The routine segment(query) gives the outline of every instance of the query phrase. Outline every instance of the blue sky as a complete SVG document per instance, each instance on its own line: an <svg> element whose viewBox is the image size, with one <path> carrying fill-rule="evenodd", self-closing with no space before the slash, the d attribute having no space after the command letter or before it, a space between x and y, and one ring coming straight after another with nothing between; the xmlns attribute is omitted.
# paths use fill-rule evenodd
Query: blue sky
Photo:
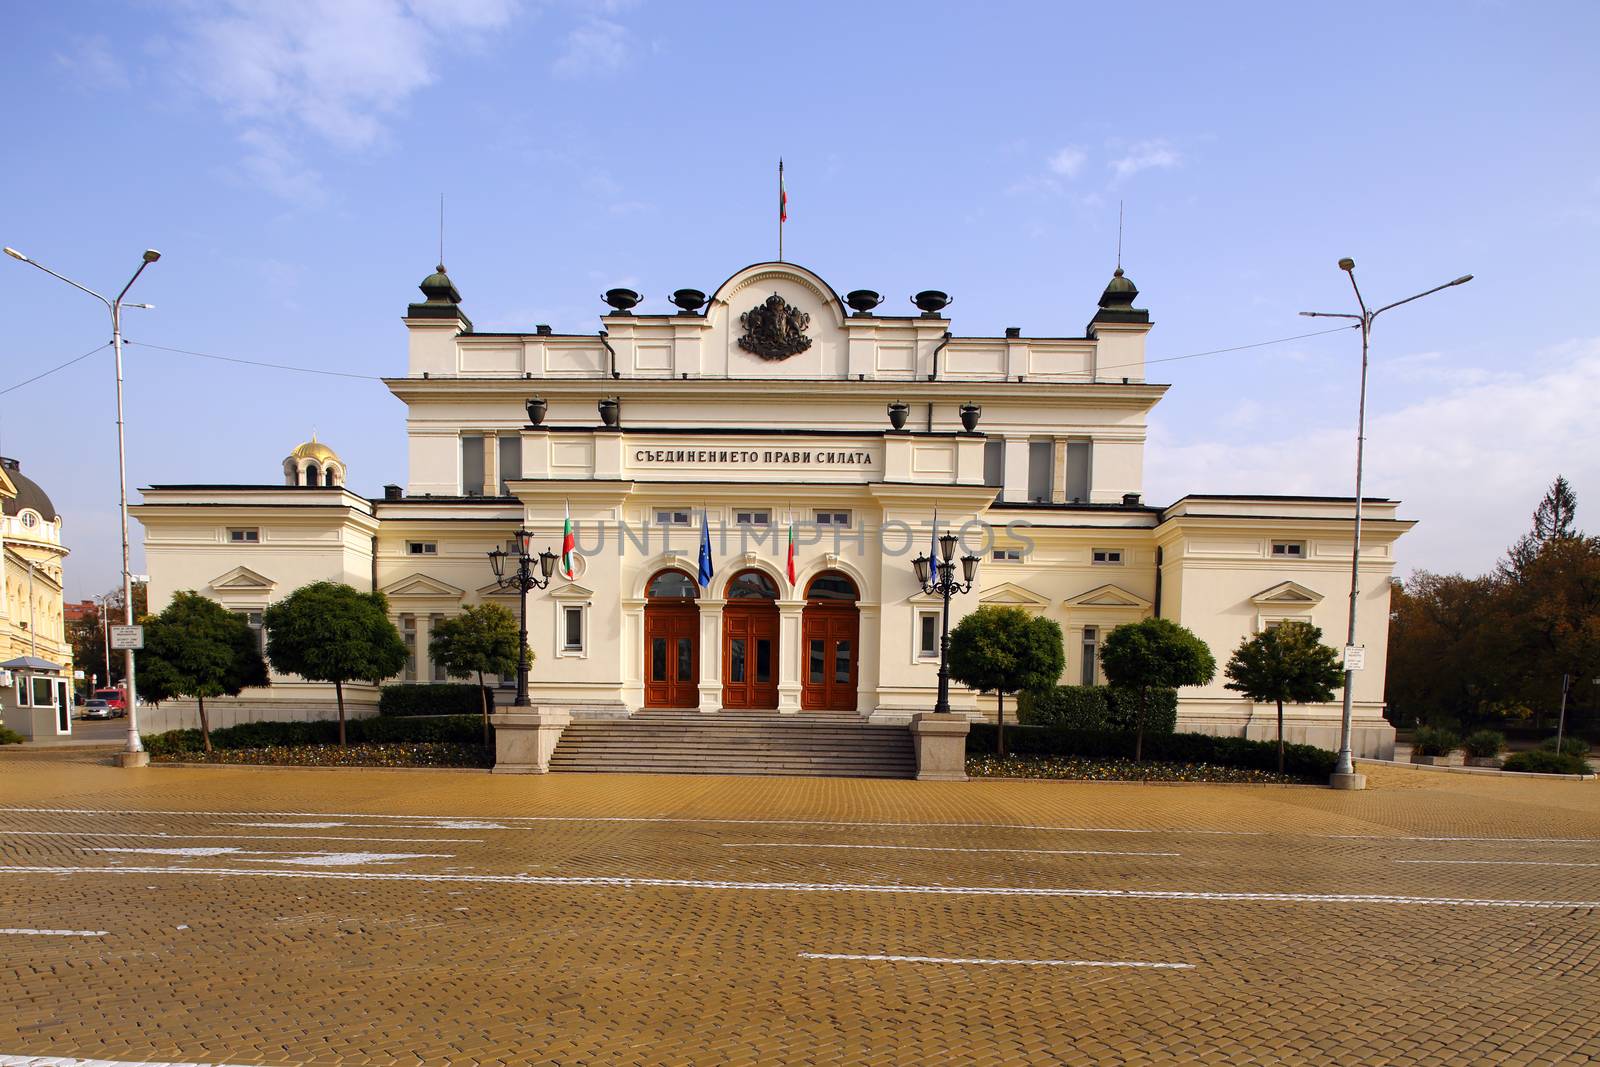
<svg viewBox="0 0 1600 1067"><path fill-rule="evenodd" d="M127 336L153 344L372 375L404 372L403 309L435 262L438 194L448 197L446 261L478 329L595 330L602 289L629 284L659 307L674 287L712 288L741 265L774 255L774 161L786 157L791 208L785 251L842 289L950 290L957 333L1080 333L1114 264L1118 200L1128 205L1124 262L1154 320L1152 359L1266 340L1317 328L1297 310L1349 308L1339 256L1354 256L1366 294L1383 303L1471 271L1477 280L1381 318L1375 335L1368 491L1400 497L1420 526L1401 543L1402 569L1485 570L1517 532L1558 470L1578 489L1581 524L1600 530L1600 317L1594 249L1600 236L1600 76L1592 57L1600 11L1593 3L1237 4L719 4L234 0L149 2L14 6L0 69L8 106L0 240L89 285L114 292L150 246L165 253L136 291L157 310L128 312ZM1157 503L1191 492L1350 492L1357 339L1338 335L1153 366L1149 377L1174 385L1153 419L1145 491ZM285 452L315 429L345 456L358 492L404 481L403 408L377 382L285 373L130 347L126 363L131 482L276 481ZM69 597L113 586L118 568L111 361L108 351L0 399L0 447L50 491L67 520ZM96 303L18 262L0 261L0 390L89 349L110 332Z"/></svg>

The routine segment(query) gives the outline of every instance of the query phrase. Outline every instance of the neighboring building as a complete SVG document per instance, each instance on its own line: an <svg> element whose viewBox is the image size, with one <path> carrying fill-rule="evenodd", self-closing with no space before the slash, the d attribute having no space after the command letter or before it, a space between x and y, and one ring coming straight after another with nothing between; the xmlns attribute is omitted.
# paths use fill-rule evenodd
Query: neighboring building
<svg viewBox="0 0 1600 1067"><path fill-rule="evenodd" d="M0 721L26 735L69 734L72 702L72 651L65 632L63 596L63 562L68 553L61 540L61 518L44 490L21 472L19 460L0 456Z"/></svg>
<svg viewBox="0 0 1600 1067"><path fill-rule="evenodd" d="M98 606L94 600L86 599L78 602L65 604L63 608L64 622L69 625L82 622L91 618L98 619Z"/></svg>
<svg viewBox="0 0 1600 1067"><path fill-rule="evenodd" d="M383 590L412 652L407 679L440 678L426 655L432 625L475 601L518 602L493 582L485 556L522 523L557 552L569 512L579 535L575 573L528 598L534 700L589 714L627 715L644 707L846 712L896 722L932 705L937 673L938 602L918 590L909 557L927 548L936 508L941 529L966 524L982 554L975 590L952 601L952 621L981 604L1010 604L1059 620L1067 637L1065 683L1102 681L1095 654L1115 625L1157 613L1194 628L1223 663L1243 637L1282 618L1311 619L1339 645L1349 589L1350 499L1195 495L1158 507L1141 498L1147 417L1168 387L1145 381L1144 346L1151 322L1119 268L1082 336L955 337L940 294L918 294L919 315L877 314L871 292L841 297L815 273L781 261L740 269L710 297L679 290L677 314L632 313L636 295L614 290L599 334L476 333L443 267L420 284L425 300L408 307L409 370L386 384L407 407L409 483L369 500L347 490L342 460L314 439L285 458L283 485L156 485L142 491L153 610L191 587L256 620L267 604L316 578ZM1368 653L1356 690L1357 750L1378 756L1392 752L1393 731L1381 716L1393 541L1408 527L1389 500L1366 503L1361 641ZM1227 691L1217 682L1181 694L1183 728L1267 737L1274 715ZM266 716L332 700L323 687L275 677L273 687L241 698L239 715ZM1338 705L1288 709L1288 737L1331 747L1337 740ZM709 521L715 577L704 589L696 583L702 515ZM800 537L795 584L784 573L788 519ZM957 709L985 715L994 703L958 689Z"/></svg>

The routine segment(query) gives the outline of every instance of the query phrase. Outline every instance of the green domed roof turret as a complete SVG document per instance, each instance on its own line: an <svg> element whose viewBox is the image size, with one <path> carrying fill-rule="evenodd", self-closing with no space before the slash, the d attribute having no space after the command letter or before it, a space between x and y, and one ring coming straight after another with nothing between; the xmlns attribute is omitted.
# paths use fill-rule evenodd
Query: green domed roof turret
<svg viewBox="0 0 1600 1067"><path fill-rule="evenodd" d="M459 307L461 296L441 261L434 272L428 276L418 285L425 298L424 302L409 304L407 312L407 318L431 318L458 319L471 324Z"/></svg>
<svg viewBox="0 0 1600 1067"><path fill-rule="evenodd" d="M1118 265L1098 302L1099 310L1090 322L1116 322L1149 323L1148 310L1133 308L1133 302L1140 293L1136 286Z"/></svg>

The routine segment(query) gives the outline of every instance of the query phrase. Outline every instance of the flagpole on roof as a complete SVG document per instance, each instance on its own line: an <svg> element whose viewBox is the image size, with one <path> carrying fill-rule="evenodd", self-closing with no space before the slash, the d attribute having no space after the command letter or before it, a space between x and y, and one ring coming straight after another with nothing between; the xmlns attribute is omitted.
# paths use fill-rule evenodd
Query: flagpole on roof
<svg viewBox="0 0 1600 1067"><path fill-rule="evenodd" d="M780 205L778 228L778 261L782 263L784 259L783 246L783 226L786 219L786 192L784 184L784 165L781 156L780 158L778 177L779 181L779 207Z"/></svg>

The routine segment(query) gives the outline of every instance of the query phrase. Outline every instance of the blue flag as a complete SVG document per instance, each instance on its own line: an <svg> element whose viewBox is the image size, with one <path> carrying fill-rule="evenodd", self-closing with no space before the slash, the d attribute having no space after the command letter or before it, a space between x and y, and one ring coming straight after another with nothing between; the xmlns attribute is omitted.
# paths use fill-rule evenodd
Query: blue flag
<svg viewBox="0 0 1600 1067"><path fill-rule="evenodd" d="M702 513L702 538L699 555L698 566L698 582L701 587L708 587L714 575L712 562L708 520L704 507Z"/></svg>

